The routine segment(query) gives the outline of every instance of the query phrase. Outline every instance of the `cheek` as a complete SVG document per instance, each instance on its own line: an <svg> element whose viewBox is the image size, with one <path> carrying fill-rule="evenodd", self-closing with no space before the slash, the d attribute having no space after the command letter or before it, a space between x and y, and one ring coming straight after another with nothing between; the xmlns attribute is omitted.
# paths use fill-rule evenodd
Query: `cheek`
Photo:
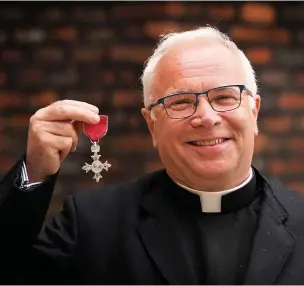
<svg viewBox="0 0 304 286"><path fill-rule="evenodd" d="M238 113L232 114L225 116L224 121L228 125L227 128L231 129L233 135L234 133L239 142L240 141L247 142L253 138L256 132L256 122L254 116L250 114L247 113L251 111L244 110L244 111Z"/></svg>
<svg viewBox="0 0 304 286"><path fill-rule="evenodd" d="M176 147L180 141L180 135L183 131L182 132L183 129L174 122L174 123L170 122L167 120L159 120L158 124L157 125L157 139L159 148L166 149L170 150L171 149Z"/></svg>

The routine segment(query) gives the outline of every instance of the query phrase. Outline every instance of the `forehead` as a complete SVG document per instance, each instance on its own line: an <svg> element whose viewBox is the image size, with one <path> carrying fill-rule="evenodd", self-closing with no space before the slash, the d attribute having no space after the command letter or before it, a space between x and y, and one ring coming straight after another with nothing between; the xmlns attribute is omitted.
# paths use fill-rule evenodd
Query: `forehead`
<svg viewBox="0 0 304 286"><path fill-rule="evenodd" d="M219 43L215 42L211 43L203 43L200 41L195 41L190 43L176 45L176 46L169 49L160 60L156 68L154 78L154 93L157 98L164 96L171 92L182 89L189 89L199 91L201 91L223 85L234 84L243 84L245 80L239 60L235 53Z"/></svg>

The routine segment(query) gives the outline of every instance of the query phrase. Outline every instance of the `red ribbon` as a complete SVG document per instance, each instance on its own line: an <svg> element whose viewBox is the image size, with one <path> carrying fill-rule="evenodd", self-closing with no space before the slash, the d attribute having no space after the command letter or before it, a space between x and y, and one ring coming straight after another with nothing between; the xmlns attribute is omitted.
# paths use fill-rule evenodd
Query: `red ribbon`
<svg viewBox="0 0 304 286"><path fill-rule="evenodd" d="M104 136L105 136L108 130L108 116L104 115L98 115L100 116L100 120L99 123L95 124L90 124L84 123L84 131L85 135L89 137L93 143L97 141Z"/></svg>

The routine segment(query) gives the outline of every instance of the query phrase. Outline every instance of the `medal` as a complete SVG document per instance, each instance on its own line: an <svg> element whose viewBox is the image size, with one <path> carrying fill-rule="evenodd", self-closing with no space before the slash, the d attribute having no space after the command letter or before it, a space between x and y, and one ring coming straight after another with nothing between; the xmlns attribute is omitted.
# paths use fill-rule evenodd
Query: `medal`
<svg viewBox="0 0 304 286"><path fill-rule="evenodd" d="M103 164L99 159L100 155L97 153L100 152L100 147L98 143L101 138L106 135L108 128L108 117L104 115L99 115L100 119L99 123L95 124L83 124L83 130L85 135L90 138L90 140L92 144L91 149L93 161L91 165L86 163L85 164L82 168L87 174L90 170L95 174L93 178L94 180L95 178L97 183L102 177L100 174L101 171L104 170L108 171L108 168L112 166L106 160Z"/></svg>

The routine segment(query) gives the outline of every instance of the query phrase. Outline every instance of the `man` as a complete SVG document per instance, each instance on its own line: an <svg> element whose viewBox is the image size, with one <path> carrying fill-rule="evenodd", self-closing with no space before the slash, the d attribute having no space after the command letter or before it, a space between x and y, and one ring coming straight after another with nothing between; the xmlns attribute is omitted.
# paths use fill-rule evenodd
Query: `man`
<svg viewBox="0 0 304 286"><path fill-rule="evenodd" d="M304 265L302 258L304 251L304 203L303 196L286 188L276 181L269 180L251 165L254 147L254 140L258 133L257 121L260 104L254 72L245 56L228 37L214 29L208 27L164 37L148 62L142 77L145 107L141 110L165 169L147 175L133 182L107 186L100 189L81 192L68 197L60 214L38 234L41 228L61 163L76 146L82 122L94 123L98 110L87 103L72 101L60 101L40 110L31 118L26 156L12 170L5 179L1 189L2 203L0 208L1 232L1 258L3 267L1 277L3 283L80 284L304 284Z"/></svg>

